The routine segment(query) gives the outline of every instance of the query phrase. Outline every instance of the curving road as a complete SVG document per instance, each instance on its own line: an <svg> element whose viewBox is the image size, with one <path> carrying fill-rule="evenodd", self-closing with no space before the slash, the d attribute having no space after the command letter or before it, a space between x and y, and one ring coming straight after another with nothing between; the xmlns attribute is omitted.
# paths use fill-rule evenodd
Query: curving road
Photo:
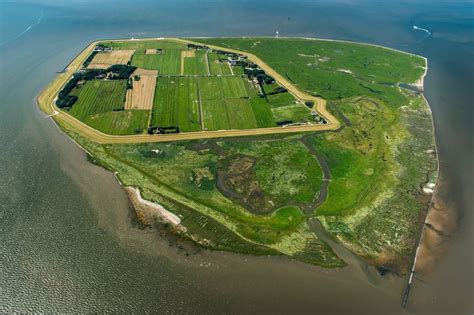
<svg viewBox="0 0 474 315"><path fill-rule="evenodd" d="M86 59L99 41L95 41L88 46L67 66L66 71L62 73L38 96L37 101L40 109L51 117L60 125L74 132L95 142L103 144L112 143L132 143L155 142L163 142L209 138L235 137L291 133L330 130L337 130L340 126L339 121L330 113L326 110L326 101L321 98L313 96L298 89L296 86L274 70L259 58L252 54L228 48L211 45L206 45L211 48L228 51L244 55L250 60L255 63L269 75L273 77L276 81L299 99L303 101L313 101L318 114L326 120L328 124L312 125L304 125L281 127L264 128L237 130L226 130L210 131L188 132L175 134L157 135L140 134L138 135L111 135L103 133L91 127L65 112L58 109L55 105L55 100L58 93L68 81L74 73L79 70ZM170 40L183 43L192 43L202 45L201 43L175 38L166 38ZM159 40L155 38L151 39L139 39L142 40ZM112 40L115 41L124 41L122 40Z"/></svg>

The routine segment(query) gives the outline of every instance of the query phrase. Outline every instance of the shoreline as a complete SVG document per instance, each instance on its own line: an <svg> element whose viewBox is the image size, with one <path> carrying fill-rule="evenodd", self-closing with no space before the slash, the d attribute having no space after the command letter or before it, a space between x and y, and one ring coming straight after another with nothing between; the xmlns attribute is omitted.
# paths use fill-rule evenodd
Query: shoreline
<svg viewBox="0 0 474 315"><path fill-rule="evenodd" d="M138 218L143 224L152 225L154 224L156 219L157 219L165 223L168 223L174 226L180 226L181 220L178 216L164 208L163 206L155 202L150 201L142 197L141 192L138 188L129 186L123 187L122 184L123 189L127 194L134 208Z"/></svg>
<svg viewBox="0 0 474 315"><path fill-rule="evenodd" d="M174 214L170 212L160 205L151 201L142 198L140 191L136 188L123 186L116 173L112 172L115 178L127 194L137 213L142 212L147 214L146 222L153 222L150 218L154 215L159 217L171 224L178 226L182 220ZM437 152L437 146L432 112L430 106L423 93L422 88L422 96L428 108L431 117L432 129L436 153L437 165L436 182L427 212L422 226L422 230L419 237L416 248L413 253L413 261L409 285L416 270L416 259L421 242L423 238L426 219L433 204L433 200L438 185L439 175L439 158ZM385 49L393 50L398 52L423 58L425 62L424 72L417 81L423 89L425 79L428 69L428 61L426 57L421 56L398 50L387 47L371 44L338 40L296 37L290 37L296 39L317 40L343 42L379 47ZM66 113L53 116L53 120L58 128L63 132L86 153L93 157L93 155L84 148L65 131L61 127L62 124L66 124L68 129L74 130L74 125L71 121L59 119L59 122L55 119L64 116L70 116ZM108 40L94 40L80 52L76 56L66 67L68 73L71 71L70 66L76 66L77 61L96 44ZM174 141L180 140L172 137L164 138L160 137L151 139L147 136L137 142ZM62 77L60 73L53 82L49 85L38 95L37 100L39 107L43 111L40 98L44 97L44 93L51 87L55 87L54 82ZM214 132L205 132L205 137L196 137L196 139L205 138L220 138L226 136L219 132ZM150 41L168 39L172 40L176 38L146 38L144 39L113 39L107 41L114 41L145 40ZM227 136L239 136L237 134L245 133L245 131L254 131L253 130L226 130ZM256 129L259 135L266 135L265 130L270 128ZM284 133L288 133L288 128L277 128ZM52 102L50 108L54 110L55 106ZM190 40L182 40L186 42L193 42ZM202 132L198 132L199 136L202 136ZM140 209L145 207L145 211ZM110 135L103 134L105 137ZM248 134L251 136L255 134ZM274 134L269 132L268 134Z"/></svg>
<svg viewBox="0 0 474 315"><path fill-rule="evenodd" d="M430 105L424 94L424 81L427 74L428 68L428 59L424 57L426 66L425 71L421 78L419 79L421 82L421 95L427 107L431 117L433 140L435 149L437 166L436 173L436 180L432 189L430 200L421 228L416 246L413 253L413 257L410 272L406 286L403 294L402 301L402 306L406 307L408 300L412 282L417 268L417 259L419 252L421 246L422 246L424 239L427 221L432 208L434 207L434 202L437 192L439 184L440 176L440 163L439 159L437 138L435 133L436 129L434 124L433 113ZM431 183L429 180L423 187L425 187ZM424 189L422 188L423 193L428 194Z"/></svg>

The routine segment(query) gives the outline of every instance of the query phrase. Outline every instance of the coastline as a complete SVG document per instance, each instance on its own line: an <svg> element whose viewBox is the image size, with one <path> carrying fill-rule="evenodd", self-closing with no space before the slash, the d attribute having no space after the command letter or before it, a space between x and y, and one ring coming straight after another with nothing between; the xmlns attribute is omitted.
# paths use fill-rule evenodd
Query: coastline
<svg viewBox="0 0 474 315"><path fill-rule="evenodd" d="M426 66L424 74L422 76L419 80L421 84L421 95L427 107L431 117L432 131L434 146L436 151L435 151L437 167L436 172L436 180L433 187L429 188L433 191L430 193L425 190L425 187L429 186L432 184L430 180L424 185L422 189L423 193L427 194L431 194L429 205L428 205L419 236L416 246L413 252L412 262L410 271L403 295L402 300L402 306L406 307L408 300L410 291L414 276L417 270L417 260L420 249L423 245L425 238L427 221L433 207L436 196L440 178L440 165L437 140L435 132L435 128L432 110L427 99L424 94L424 81L427 74L428 68L428 59L424 57Z"/></svg>
<svg viewBox="0 0 474 315"><path fill-rule="evenodd" d="M146 214L145 222L153 222L152 218L153 215L162 217L161 218L165 221L174 225L180 225L180 219L170 212L165 209L160 205L142 198L140 192L137 188L127 187L123 187L118 177L113 173L118 182L125 190L137 213L142 212ZM104 40L98 40L93 42L79 53L75 58L68 66L68 72L70 66L75 64L73 63L91 47ZM424 224L414 254L412 272L414 272L416 265L416 258L424 230ZM428 70L428 63L427 58L418 55L425 60L425 70L421 77L416 81L420 81L421 86L423 89L424 79ZM432 126L433 135L435 139L435 147L436 145L436 138L434 134L434 124L431 109L423 93L421 93L430 113ZM59 117L54 116L53 119L60 130L62 130L61 126L63 123L72 128L71 123L63 120L59 122L55 119ZM208 131L206 134L208 138L219 138L223 136L221 134L211 135ZM394 50L405 54L414 55L412 54L381 46L369 44L364 45L377 46L382 48ZM70 136L68 134L68 137L81 147L89 155L93 156ZM170 139L160 139L160 141L176 141L176 139L168 138ZM433 193L432 195L429 208L427 214L427 216L433 202ZM150 38L142 40L160 40L164 38ZM154 141L146 138L139 142L149 142ZM258 130L260 135L265 134L262 129ZM439 172L439 161L437 155L438 174ZM332 41L347 42L349 41L329 40L327 41ZM350 42L349 43L363 44L365 43ZM121 41L121 39L116 39L112 41ZM50 104L53 109L55 104ZM310 38L306 38L298 37L304 39L312 39ZM435 191L438 184L436 182ZM173 215L170 217L167 215L169 214ZM141 210L141 208L145 208L145 210ZM319 40L314 38L313 38L313 40Z"/></svg>
<svg viewBox="0 0 474 315"><path fill-rule="evenodd" d="M148 225L152 225L158 220L170 224L174 226L180 226L181 220L178 216L164 208L163 206L159 204L142 198L140 190L138 188L127 186L128 187L123 187L129 198L131 202L140 221L144 224Z"/></svg>

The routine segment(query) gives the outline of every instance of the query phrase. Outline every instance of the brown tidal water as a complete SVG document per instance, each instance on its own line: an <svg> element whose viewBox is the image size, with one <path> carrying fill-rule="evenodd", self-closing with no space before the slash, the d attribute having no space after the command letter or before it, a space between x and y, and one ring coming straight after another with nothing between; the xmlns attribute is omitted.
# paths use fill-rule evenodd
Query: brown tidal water
<svg viewBox="0 0 474 315"><path fill-rule="evenodd" d="M408 1L396 2L363 1L357 4L347 1L188 1L104 1L100 7L88 0L58 6L55 1L41 0L21 3L0 2L0 304L0 312L78 312L237 313L406 314L473 314L473 298L473 168L474 146L472 134L474 72L473 3L468 1ZM325 269L296 262L280 257L254 257L221 252L193 251L189 256L153 230L140 230L133 224L126 195L110 173L88 162L84 153L36 108L35 97L89 41L101 38L152 36L209 36L272 35L277 27L284 36L307 36L354 40L380 44L426 56L429 60L429 71L425 81L425 94L433 111L440 161L440 183L434 209L427 220L433 228L428 232L407 308L400 307L405 280L390 274L381 277L377 271L341 249L337 249L348 261L348 267L340 269ZM428 29L432 34L413 29L413 25Z"/></svg>

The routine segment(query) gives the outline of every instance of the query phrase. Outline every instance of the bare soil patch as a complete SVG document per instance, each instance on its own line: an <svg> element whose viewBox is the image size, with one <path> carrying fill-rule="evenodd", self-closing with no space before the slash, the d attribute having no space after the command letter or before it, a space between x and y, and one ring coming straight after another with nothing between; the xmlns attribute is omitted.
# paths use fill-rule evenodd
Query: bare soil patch
<svg viewBox="0 0 474 315"><path fill-rule="evenodd" d="M146 49L145 54L148 55L158 54L158 51L155 49Z"/></svg>
<svg viewBox="0 0 474 315"><path fill-rule="evenodd" d="M181 56L182 58L189 57L195 57L195 50L182 50L181 52Z"/></svg>
<svg viewBox="0 0 474 315"><path fill-rule="evenodd" d="M125 109L142 109L151 110L153 106L153 99L155 90L158 71L152 70L136 69L131 77L132 83L132 89L128 89L126 94Z"/></svg>

